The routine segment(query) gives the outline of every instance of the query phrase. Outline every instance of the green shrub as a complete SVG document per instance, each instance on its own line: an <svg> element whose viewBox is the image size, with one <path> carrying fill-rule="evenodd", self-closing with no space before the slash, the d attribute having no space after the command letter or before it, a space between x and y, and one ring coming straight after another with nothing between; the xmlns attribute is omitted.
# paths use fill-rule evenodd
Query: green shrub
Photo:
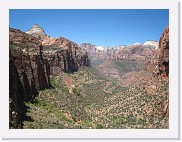
<svg viewBox="0 0 182 142"><path fill-rule="evenodd" d="M96 129L103 129L105 127L101 124L98 124L96 127Z"/></svg>
<svg viewBox="0 0 182 142"><path fill-rule="evenodd" d="M150 117L149 121L152 125L154 122L154 118L152 117Z"/></svg>
<svg viewBox="0 0 182 142"><path fill-rule="evenodd" d="M50 79L51 85L55 87L56 88L58 88L58 84L56 80L56 78L57 77L54 76L50 77Z"/></svg>
<svg viewBox="0 0 182 142"><path fill-rule="evenodd" d="M136 124L137 120L135 116L132 115L134 114L130 114L127 116L127 120L129 124L134 125Z"/></svg>
<svg viewBox="0 0 182 142"><path fill-rule="evenodd" d="M122 116L114 116L113 118L113 122L112 126L115 127L117 127L121 125L121 124L125 124L125 119L124 115L120 115Z"/></svg>
<svg viewBox="0 0 182 142"><path fill-rule="evenodd" d="M73 91L73 93L77 96L81 95L80 94L80 89L74 88Z"/></svg>
<svg viewBox="0 0 182 142"><path fill-rule="evenodd" d="M138 124L143 125L147 124L146 123L146 119L144 118L145 119L140 118L138 121Z"/></svg>

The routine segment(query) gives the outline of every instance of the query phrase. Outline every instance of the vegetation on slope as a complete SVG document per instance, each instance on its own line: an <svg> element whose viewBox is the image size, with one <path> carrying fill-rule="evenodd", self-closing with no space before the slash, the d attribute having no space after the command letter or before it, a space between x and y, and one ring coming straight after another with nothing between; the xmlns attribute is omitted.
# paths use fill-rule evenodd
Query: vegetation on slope
<svg viewBox="0 0 182 142"><path fill-rule="evenodd" d="M153 95L148 95L145 87L133 86L129 88L125 88L115 82L111 79L106 77L94 68L90 67L86 67L79 69L79 71L72 74L61 72L60 76L51 76L51 83L54 87L54 89L45 90L40 92L38 97L35 100L33 104L29 103L27 104L30 108L27 115L31 117L33 121L24 121L24 128L92 128L96 129L109 128L168 128L168 117L163 111L164 107L165 107L163 102L167 100L168 92L168 84L161 81L158 85L157 89Z"/></svg>

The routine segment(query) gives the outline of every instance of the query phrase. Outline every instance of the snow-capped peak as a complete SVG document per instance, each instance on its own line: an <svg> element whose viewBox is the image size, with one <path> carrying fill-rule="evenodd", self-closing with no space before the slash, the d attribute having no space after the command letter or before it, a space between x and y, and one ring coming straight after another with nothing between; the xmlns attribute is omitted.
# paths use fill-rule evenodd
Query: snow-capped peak
<svg viewBox="0 0 182 142"><path fill-rule="evenodd" d="M160 42L156 41L149 40L147 41L142 45L150 45L155 47L155 49L157 49L159 44L159 43Z"/></svg>
<svg viewBox="0 0 182 142"><path fill-rule="evenodd" d="M140 45L140 43L138 42L135 43L131 45Z"/></svg>

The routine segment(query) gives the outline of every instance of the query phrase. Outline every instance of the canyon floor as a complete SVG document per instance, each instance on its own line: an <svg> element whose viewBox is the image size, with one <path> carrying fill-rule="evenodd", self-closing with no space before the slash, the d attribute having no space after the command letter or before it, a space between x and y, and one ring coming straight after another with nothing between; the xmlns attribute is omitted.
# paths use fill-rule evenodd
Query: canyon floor
<svg viewBox="0 0 182 142"><path fill-rule="evenodd" d="M72 128L75 129L79 128L88 129L92 128L96 129L109 128L122 129L133 128L137 129L150 128L168 128L168 117L166 112L168 105L166 102L168 99L168 82L159 77L155 79L149 71L139 70L137 66L133 66L130 64L126 64L125 68L121 68L118 64L111 62L109 63L105 63L98 67L82 67L77 72L71 73L60 72L58 76L51 75L51 79L52 89L40 91L39 94L32 103L28 102L26 104L28 108L26 113L28 119L23 122L23 129L68 129ZM127 83L129 85L122 85Z"/></svg>

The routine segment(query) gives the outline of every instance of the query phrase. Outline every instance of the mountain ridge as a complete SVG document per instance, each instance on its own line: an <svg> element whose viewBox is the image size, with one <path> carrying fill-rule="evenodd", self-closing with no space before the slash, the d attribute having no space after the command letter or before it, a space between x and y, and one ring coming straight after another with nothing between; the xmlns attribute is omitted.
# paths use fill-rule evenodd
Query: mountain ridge
<svg viewBox="0 0 182 142"><path fill-rule="evenodd" d="M25 33L30 34L37 37L42 40L44 40L46 41L42 41L44 45L45 44L49 44L48 40L49 41L50 39L50 43L52 40L52 42L56 39L58 39L64 36L61 36L58 38L51 37L50 35L47 35L43 29L44 28L42 28L37 24L36 24L31 27L33 28L31 28ZM79 46L83 44L89 44L96 47L99 50L107 50L104 48L110 48L108 49L115 48L116 48L120 46L125 46L125 47L133 45L146 45L155 46L155 49L157 49L158 45L159 42L155 40L147 40L142 44L137 42L133 44L127 45L120 45L113 47L98 45L93 45L90 43L83 43L79 44ZM45 39L46 37L46 40Z"/></svg>

